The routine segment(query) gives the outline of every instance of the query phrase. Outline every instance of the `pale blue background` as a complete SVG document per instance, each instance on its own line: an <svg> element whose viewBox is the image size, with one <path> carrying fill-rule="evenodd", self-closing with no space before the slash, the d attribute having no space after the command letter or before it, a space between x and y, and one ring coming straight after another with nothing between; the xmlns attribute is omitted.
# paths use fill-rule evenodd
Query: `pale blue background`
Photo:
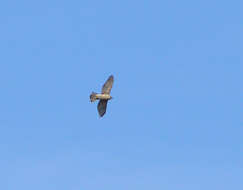
<svg viewBox="0 0 243 190"><path fill-rule="evenodd" d="M39 1L27 0L8 0L0 3L0 125L0 190L175 190L214 190L243 189L243 38L243 1L202 0L198 1L188 0L183 1L155 0L116 1L106 0L83 1L79 0L74 1L46 0ZM113 100L109 103L107 113L102 119L97 116L96 104L89 103L89 94L93 91L100 91L102 85L110 74L114 74L115 82L112 92Z"/></svg>

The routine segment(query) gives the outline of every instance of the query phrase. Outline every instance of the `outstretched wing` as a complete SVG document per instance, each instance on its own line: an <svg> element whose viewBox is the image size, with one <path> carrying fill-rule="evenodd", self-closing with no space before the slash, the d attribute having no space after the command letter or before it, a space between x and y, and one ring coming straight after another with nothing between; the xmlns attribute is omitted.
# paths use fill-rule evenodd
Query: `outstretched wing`
<svg viewBox="0 0 243 190"><path fill-rule="evenodd" d="M107 104L108 100L100 100L97 107L100 117L102 117L106 112Z"/></svg>
<svg viewBox="0 0 243 190"><path fill-rule="evenodd" d="M110 94L111 89L114 81L114 78L112 74L107 80L103 86L102 89L102 93L105 94Z"/></svg>

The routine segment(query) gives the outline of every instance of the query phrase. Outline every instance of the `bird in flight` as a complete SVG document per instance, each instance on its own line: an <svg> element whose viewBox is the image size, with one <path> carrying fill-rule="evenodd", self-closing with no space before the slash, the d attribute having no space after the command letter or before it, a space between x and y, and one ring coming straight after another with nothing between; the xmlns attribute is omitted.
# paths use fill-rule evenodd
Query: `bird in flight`
<svg viewBox="0 0 243 190"><path fill-rule="evenodd" d="M93 102L96 100L99 100L98 106L97 107L99 115L101 118L106 112L106 111L108 100L112 99L111 95L110 97L110 92L112 88L114 80L114 78L112 74L107 80L103 86L102 89L101 93L98 93L92 92L90 96L90 101Z"/></svg>

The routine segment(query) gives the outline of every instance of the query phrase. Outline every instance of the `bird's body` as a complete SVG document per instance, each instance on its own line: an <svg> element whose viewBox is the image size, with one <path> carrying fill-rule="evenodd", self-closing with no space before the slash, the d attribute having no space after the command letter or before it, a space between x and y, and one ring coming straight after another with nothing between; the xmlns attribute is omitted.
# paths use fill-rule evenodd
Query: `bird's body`
<svg viewBox="0 0 243 190"><path fill-rule="evenodd" d="M93 93L89 96L92 96L90 97L91 101L92 102L98 99L103 100L110 100L112 97L108 94L103 94Z"/></svg>
<svg viewBox="0 0 243 190"><path fill-rule="evenodd" d="M90 101L93 102L97 100L99 100L98 106L97 107L100 117L102 117L106 112L106 111L108 100L112 99L111 95L110 97L110 92L114 81L114 77L111 75L105 83L102 88L102 93L98 93L92 92L90 96Z"/></svg>

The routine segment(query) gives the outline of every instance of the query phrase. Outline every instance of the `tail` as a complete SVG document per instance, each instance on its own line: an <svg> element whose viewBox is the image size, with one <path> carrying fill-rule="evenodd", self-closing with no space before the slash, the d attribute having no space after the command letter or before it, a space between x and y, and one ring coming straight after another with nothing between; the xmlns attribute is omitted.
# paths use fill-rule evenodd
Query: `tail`
<svg viewBox="0 0 243 190"><path fill-rule="evenodd" d="M90 101L93 102L97 99L96 96L97 93L92 92L90 96Z"/></svg>

